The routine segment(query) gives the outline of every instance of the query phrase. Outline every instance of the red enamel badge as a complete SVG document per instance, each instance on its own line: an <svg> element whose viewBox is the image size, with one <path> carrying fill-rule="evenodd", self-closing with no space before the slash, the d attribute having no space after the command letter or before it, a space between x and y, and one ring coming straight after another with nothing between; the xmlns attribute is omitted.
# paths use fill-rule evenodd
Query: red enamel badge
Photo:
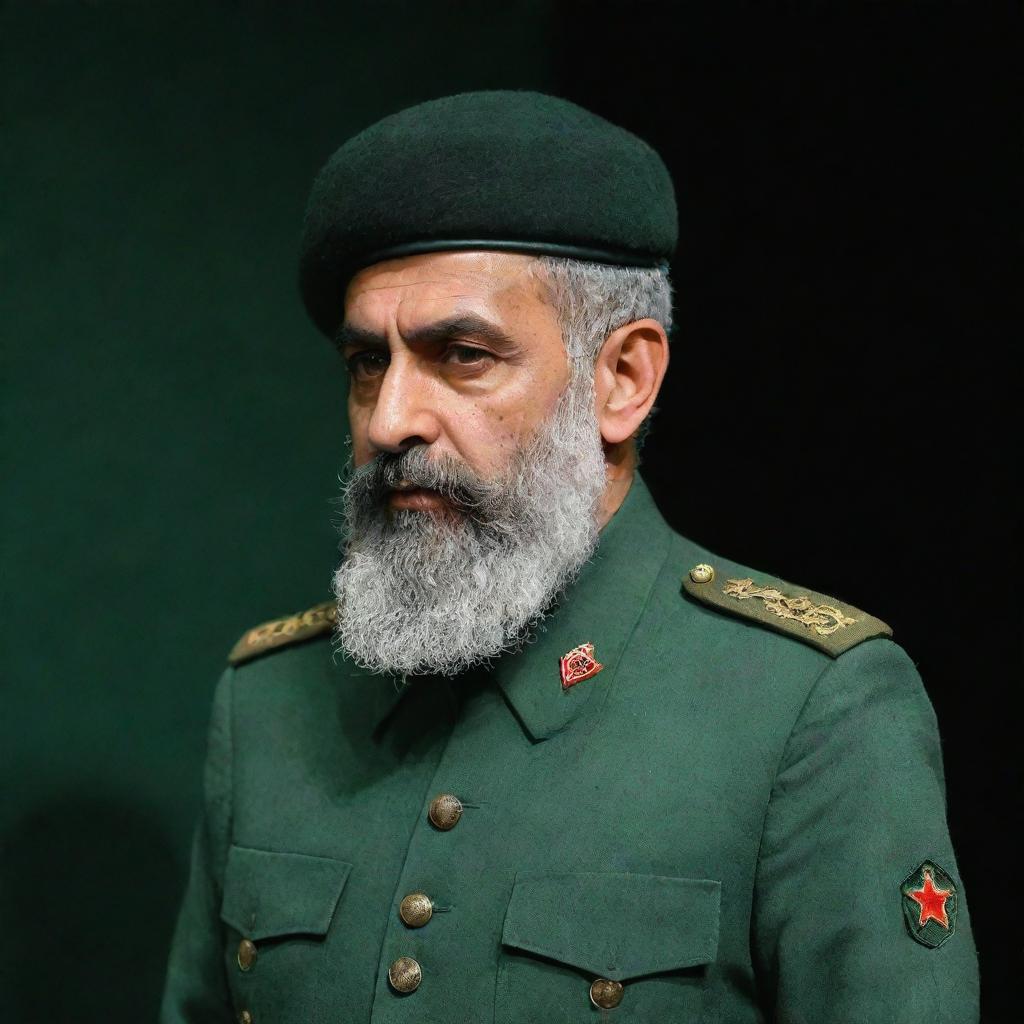
<svg viewBox="0 0 1024 1024"><path fill-rule="evenodd" d="M560 658L560 671L563 690L568 688L574 684L592 677L602 670L604 666L597 661L594 655L594 645L590 643L584 643L574 648Z"/></svg>

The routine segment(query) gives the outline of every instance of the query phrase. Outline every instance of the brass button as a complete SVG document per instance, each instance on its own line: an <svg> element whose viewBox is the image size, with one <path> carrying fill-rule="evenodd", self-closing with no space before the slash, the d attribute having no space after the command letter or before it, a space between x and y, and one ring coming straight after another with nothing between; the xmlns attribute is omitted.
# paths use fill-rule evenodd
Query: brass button
<svg viewBox="0 0 1024 1024"><path fill-rule="evenodd" d="M251 1013L248 1009L243 1009L238 1012L237 1018L238 1024L253 1024L253 1017Z"/></svg>
<svg viewBox="0 0 1024 1024"><path fill-rule="evenodd" d="M714 579L715 573L712 566L706 563L702 563L695 566L691 569L689 574L691 579L694 583L701 584L710 582Z"/></svg>
<svg viewBox="0 0 1024 1024"><path fill-rule="evenodd" d="M460 800L452 794L442 792L430 802L428 814L430 820L439 830L449 830L457 824L463 812L463 806Z"/></svg>
<svg viewBox="0 0 1024 1024"><path fill-rule="evenodd" d="M420 927L426 924L432 917L433 905L429 897L421 892L414 892L404 897L400 905L399 912L402 922L411 927Z"/></svg>
<svg viewBox="0 0 1024 1024"><path fill-rule="evenodd" d="M414 991L419 985L422 979L422 971L418 962L410 957L403 956L396 959L390 966L388 972L389 982L395 990L401 993L409 993Z"/></svg>
<svg viewBox="0 0 1024 1024"><path fill-rule="evenodd" d="M590 986L590 999L594 1006L603 1009L611 1009L617 1007L622 1000L623 992L623 986L619 982L604 978L596 978Z"/></svg>
<svg viewBox="0 0 1024 1024"><path fill-rule="evenodd" d="M238 947L236 960L241 971L249 971L255 962L257 957L257 948L251 940L247 939L242 939Z"/></svg>

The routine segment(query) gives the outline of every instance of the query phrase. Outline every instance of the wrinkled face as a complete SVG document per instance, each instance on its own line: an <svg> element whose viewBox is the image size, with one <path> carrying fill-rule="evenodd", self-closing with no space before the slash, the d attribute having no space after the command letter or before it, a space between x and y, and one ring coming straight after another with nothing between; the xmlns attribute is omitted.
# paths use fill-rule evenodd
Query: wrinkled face
<svg viewBox="0 0 1024 1024"><path fill-rule="evenodd" d="M348 399L354 448L341 493L346 551L332 578L338 603L337 644L361 665L377 672L454 674L515 648L590 557L599 535L597 512L606 481L606 465L597 418L593 365L577 365L571 374L556 315L526 271L530 257L475 252L425 255L370 267L350 284L341 341L351 374Z"/></svg>
<svg viewBox="0 0 1024 1024"><path fill-rule="evenodd" d="M354 465L360 467L382 452L398 453L414 445L428 445L431 458L452 456L485 479L499 475L519 446L549 417L569 378L569 367L555 311L527 270L532 256L476 251L430 253L377 264L364 270L351 281L346 296L346 319L338 338L350 372L349 409ZM389 507L442 513L450 510L436 491L402 489L401 485L389 494Z"/></svg>

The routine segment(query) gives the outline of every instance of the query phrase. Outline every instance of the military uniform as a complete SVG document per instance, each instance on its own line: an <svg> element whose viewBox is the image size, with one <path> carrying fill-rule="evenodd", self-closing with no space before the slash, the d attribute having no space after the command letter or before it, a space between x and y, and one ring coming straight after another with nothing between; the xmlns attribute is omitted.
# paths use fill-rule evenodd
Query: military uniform
<svg viewBox="0 0 1024 1024"><path fill-rule="evenodd" d="M206 768L204 812L195 839L190 878L171 953L161 1021L324 1022L577 1022L599 1019L657 1022L969 1022L977 1019L977 966L966 903L946 825L941 757L934 715L913 663L882 623L857 609L716 556L670 530L638 476L588 564L531 645L459 678L410 677L405 685L360 671L331 651L331 605L260 627L242 638L216 689Z"/></svg>

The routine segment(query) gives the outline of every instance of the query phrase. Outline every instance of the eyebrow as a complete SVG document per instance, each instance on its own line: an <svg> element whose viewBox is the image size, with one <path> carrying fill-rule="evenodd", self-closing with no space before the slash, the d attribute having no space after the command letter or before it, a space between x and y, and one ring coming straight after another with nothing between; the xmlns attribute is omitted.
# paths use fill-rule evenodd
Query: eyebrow
<svg viewBox="0 0 1024 1024"><path fill-rule="evenodd" d="M507 353L518 349L519 345L509 334L497 325L477 314L470 312L458 312L450 316L418 328L403 336L407 343L420 344L441 341L460 336L471 336L488 342L501 353ZM358 346L387 349L388 345L387 336L344 322L335 334L334 343L339 351Z"/></svg>

